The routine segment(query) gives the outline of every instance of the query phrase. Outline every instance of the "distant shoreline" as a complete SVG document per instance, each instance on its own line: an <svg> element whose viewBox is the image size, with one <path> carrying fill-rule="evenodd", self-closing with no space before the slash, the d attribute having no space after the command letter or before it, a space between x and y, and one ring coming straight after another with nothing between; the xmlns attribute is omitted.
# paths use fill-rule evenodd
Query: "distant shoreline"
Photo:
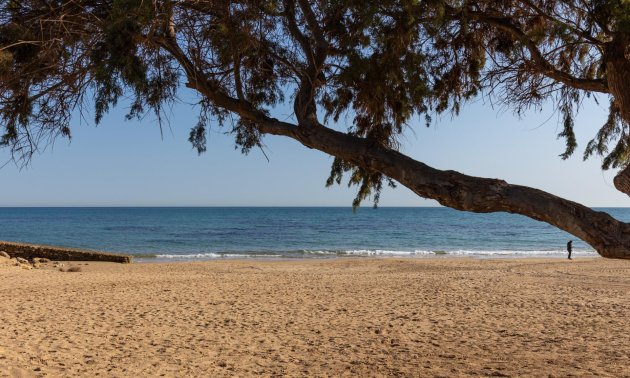
<svg viewBox="0 0 630 378"><path fill-rule="evenodd" d="M563 251L467 251L463 253L459 251L446 251L442 250L405 253L401 251L359 251L355 253L334 252L326 253L318 250L313 255L307 251L298 251L292 255L272 252L262 253L239 253L233 252L203 253L192 255L186 255L151 253L125 253L57 246L44 245L9 241L0 241L0 251L7 252L12 258L19 257L31 260L38 257L58 261L104 261L124 263L168 263L218 261L232 260L237 261L284 261L345 259L349 260L354 259L360 260L368 258L385 259L417 259L421 260L432 259L442 260L451 259L565 259L567 254ZM573 258L577 259L602 257L596 253L589 251L574 251Z"/></svg>

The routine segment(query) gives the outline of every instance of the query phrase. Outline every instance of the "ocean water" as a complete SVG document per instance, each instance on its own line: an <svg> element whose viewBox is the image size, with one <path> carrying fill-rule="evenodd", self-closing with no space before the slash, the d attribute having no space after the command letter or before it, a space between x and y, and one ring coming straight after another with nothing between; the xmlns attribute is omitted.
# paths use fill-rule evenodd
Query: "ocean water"
<svg viewBox="0 0 630 378"><path fill-rule="evenodd" d="M446 208L362 208L355 212L350 208L282 208L244 207L218 208L0 208L0 240L34 243L128 253L140 260L199 260L221 258L317 258L343 256L409 256L413 257L438 256L507 256L511 257L528 256L566 257L566 242L572 238L575 256L597 256L591 247L575 237L544 223L522 216L504 213L478 214L458 211ZM630 208L600 208L619 220L630 221Z"/></svg>

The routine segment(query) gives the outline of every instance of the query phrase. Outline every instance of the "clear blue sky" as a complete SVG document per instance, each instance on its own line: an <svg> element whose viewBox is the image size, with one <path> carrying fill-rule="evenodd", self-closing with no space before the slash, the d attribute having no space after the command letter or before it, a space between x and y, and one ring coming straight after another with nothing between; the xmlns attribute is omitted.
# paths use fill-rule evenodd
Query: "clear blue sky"
<svg viewBox="0 0 630 378"><path fill-rule="evenodd" d="M268 136L264 140L269 161L256 149L248 157L235 150L232 136L223 135L224 130L214 126L208 141L208 152L199 157L187 140L189 129L196 121L196 111L186 104L174 106L170 120L170 128L165 129L163 139L152 115L141 121L124 121L124 105L111 112L98 128L75 117L72 142L61 139L33 160L31 166L20 170L11 163L0 170L0 206L350 206L356 190L345 186L329 188L324 187L332 158L320 152L308 149L287 138ZM403 152L436 168L456 170L470 175L500 178L512 183L535 187L589 206L629 206L629 198L615 190L612 184L613 172L601 172L599 157L583 163L581 156L584 146L605 120L604 108L589 102L575 124L579 145L578 152L566 162L557 157L564 150L564 141L556 139L559 124L550 107L541 113L530 112L521 120L482 103L468 104L459 117L444 116L428 129L420 122L413 123L403 138ZM381 196L381 206L435 206L437 202L422 199L400 185L395 189L387 189ZM280 108L272 115L284 119L290 117L286 108ZM0 150L0 160L8 160L8 151Z"/></svg>

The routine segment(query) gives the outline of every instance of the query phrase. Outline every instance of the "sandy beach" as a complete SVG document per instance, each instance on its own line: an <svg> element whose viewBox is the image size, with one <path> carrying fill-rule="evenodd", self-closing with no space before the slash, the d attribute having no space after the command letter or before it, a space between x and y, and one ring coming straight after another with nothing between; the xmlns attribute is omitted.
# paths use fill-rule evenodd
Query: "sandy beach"
<svg viewBox="0 0 630 378"><path fill-rule="evenodd" d="M172 376L392 376L446 377L457 376L630 376L630 261L595 259L562 260L558 259L352 259L277 261L224 261L158 264L70 263L65 266L80 266L81 272L61 272L56 268L27 270L11 266L0 266L0 376L114 376L119 377Z"/></svg>

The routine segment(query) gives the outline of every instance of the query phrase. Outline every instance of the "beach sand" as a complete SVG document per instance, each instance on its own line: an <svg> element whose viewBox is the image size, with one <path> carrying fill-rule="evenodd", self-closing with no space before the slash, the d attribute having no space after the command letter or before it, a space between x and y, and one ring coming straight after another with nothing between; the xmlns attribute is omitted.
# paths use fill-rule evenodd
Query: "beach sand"
<svg viewBox="0 0 630 378"><path fill-rule="evenodd" d="M0 376L106 376L129 377L164 376L417 376L421 377L484 376L630 376L630 261L598 259L507 259L487 260L460 258L438 259L339 259L327 260L271 261L220 261L189 263L149 264L77 263L82 272L62 272L53 268L29 270L0 265Z"/></svg>

